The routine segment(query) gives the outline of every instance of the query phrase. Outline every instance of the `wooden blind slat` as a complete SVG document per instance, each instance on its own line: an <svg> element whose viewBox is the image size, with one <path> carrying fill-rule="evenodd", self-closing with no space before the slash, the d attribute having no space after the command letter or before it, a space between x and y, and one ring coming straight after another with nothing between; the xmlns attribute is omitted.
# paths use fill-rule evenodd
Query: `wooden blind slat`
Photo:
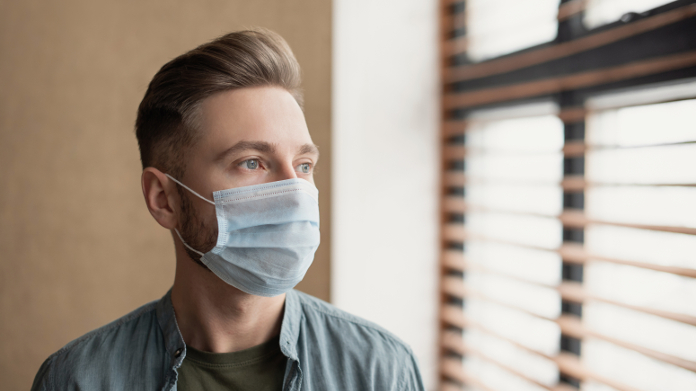
<svg viewBox="0 0 696 391"><path fill-rule="evenodd" d="M557 217L565 227L578 228L583 228L592 224L617 226L655 231L678 233L696 235L696 228L673 226L663 226L643 224L626 223L597 219L593 219L586 217L582 210L565 209L559 216L543 215L534 213L510 211L489 208L468 204L462 200L461 202L457 201L455 203L454 196L450 202L443 204L446 212L459 213L459 211L467 211L490 212L501 213L513 215L524 215L544 217ZM460 226L462 224L451 223L447 225L452 227L453 230L457 230L456 226ZM446 209L453 206L452 210ZM462 237L465 233L461 233Z"/></svg>
<svg viewBox="0 0 696 391"><path fill-rule="evenodd" d="M512 344L532 354L554 361L558 367L560 372L566 374L582 381L584 380L591 379L610 386L621 391L636 391L636 389L598 375L587 369L583 366L578 357L570 353L562 352L555 356L548 356L528 348L511 339L500 335L477 323L467 320L468 328L474 328L492 336ZM441 341L442 347L462 355L467 354L475 354L477 353L467 348L461 336L454 332L444 332ZM563 385L559 385L549 388L556 391L566 390Z"/></svg>
<svg viewBox="0 0 696 391"><path fill-rule="evenodd" d="M583 264L592 259L595 260L625 265L663 272L692 278L696 278L696 269L691 269L679 267L658 265L634 261L601 256L588 253L581 245L570 243L565 243L555 251L561 256L564 262ZM458 250L445 250L443 253L443 265L451 269L464 271L464 254ZM522 247L531 248L536 248L518 244L478 237L475 239L486 240L507 244L511 244ZM545 250L549 252L555 250Z"/></svg>
<svg viewBox="0 0 696 391"><path fill-rule="evenodd" d="M606 341L621 347L640 353L644 355L696 373L696 362L686 360L663 353L641 346L620 340L586 329L579 318L569 315L563 315L554 320L559 326L563 334L578 339L590 337ZM447 310L448 318L441 319L449 324L462 328L467 327L477 327L475 322L471 322L465 315L462 308L449 304L443 305L443 310ZM477 295L476 297L499 305L524 311L506 304ZM529 314L536 317L544 319L543 317L527 312ZM448 320L458 321L458 324L452 323Z"/></svg>
<svg viewBox="0 0 696 391"><path fill-rule="evenodd" d="M446 82L462 81L504 73L561 58L596 48L674 23L696 16L696 5L691 4L635 22L606 31L593 34L589 36L565 43L558 44L553 46L485 62L478 64L451 68L445 71L444 78ZM450 50L444 54L453 54Z"/></svg>
<svg viewBox="0 0 696 391"><path fill-rule="evenodd" d="M625 223L591 219L586 217L582 211L566 210L559 216L559 218L564 226L583 228L590 224L600 224L650 230L667 232L680 233L692 235L696 235L696 228L669 226L663 226Z"/></svg>
<svg viewBox="0 0 696 391"><path fill-rule="evenodd" d="M460 360L455 358L444 358L441 362L441 372L444 376L462 383L470 384L483 391L495 391L484 385L479 379L465 371Z"/></svg>
<svg viewBox="0 0 696 391"><path fill-rule="evenodd" d="M565 20L584 11L587 5L587 0L572 0L567 2L560 5L558 11L557 20L561 21Z"/></svg>
<svg viewBox="0 0 696 391"><path fill-rule="evenodd" d="M587 183L583 176L567 176L563 178L560 184L564 191L572 192L577 191L582 191L587 187Z"/></svg>
<svg viewBox="0 0 696 391"><path fill-rule="evenodd" d="M570 192L577 191L582 191L590 187L601 186L630 186L653 187L696 187L696 183L651 184L631 183L590 182L581 176L575 176L571 175L563 178L561 182L555 182L566 191ZM462 171L450 171L444 173L444 186L465 186L467 183L472 184L518 184L521 183L517 181L497 180L489 180L468 176ZM524 182L528 185L553 185L553 182Z"/></svg>
<svg viewBox="0 0 696 391"><path fill-rule="evenodd" d="M462 329L468 326L468 323L461 306L457 306L449 304L444 304L441 309L441 321L446 324L454 326Z"/></svg>
<svg viewBox="0 0 696 391"><path fill-rule="evenodd" d="M605 298L598 296L588 294L584 289L581 284L575 282L565 281L556 286L543 285L532 281L521 279L515 276L490 269L476 263L468 263L463 265L461 271L477 271L495 275L503 276L524 282L532 285L554 289L559 293L562 299L573 302L579 303L583 303L589 300L602 302L629 309L694 326L696 326L696 317L689 315L640 306L628 304ZM443 278L443 283L442 287L444 292L452 296L463 298L467 296L486 297L468 290L462 278L457 276L447 276Z"/></svg>
<svg viewBox="0 0 696 391"><path fill-rule="evenodd" d="M566 142L563 148L563 152L564 156L568 157L572 157L583 156L588 148L584 142Z"/></svg>
<svg viewBox="0 0 696 391"><path fill-rule="evenodd" d="M443 159L448 160L460 160L465 158L466 152L466 148L462 146L448 145L443 148Z"/></svg>
<svg viewBox="0 0 696 391"><path fill-rule="evenodd" d="M583 156L589 152L595 151L618 150L619 148L594 147L588 145L583 142L578 142L572 141L564 144L562 151L565 157L574 157ZM469 148L462 145L446 145L443 149L443 158L446 160L460 160L465 158L468 153L472 153L482 155L486 153L484 150ZM688 142L673 143L667 144L651 145L651 147L658 147L694 144L693 140ZM660 184L654 185L642 185L645 186L659 186ZM502 155L509 153L500 153ZM630 149L628 148L620 148L623 149Z"/></svg>
<svg viewBox="0 0 696 391"><path fill-rule="evenodd" d="M688 67L696 64L696 50L683 53L665 56L655 59L642 60L618 66L583 72L570 75L522 83L467 92L446 94L443 101L445 109L463 108L548 94L625 80L642 76Z"/></svg>
<svg viewBox="0 0 696 391"><path fill-rule="evenodd" d="M464 271L465 267L465 262L464 257L461 251L457 250L444 250L442 256L442 265L450 269L455 270Z"/></svg>
<svg viewBox="0 0 696 391"><path fill-rule="evenodd" d="M457 339L453 338L449 341L443 339L443 343L449 343L453 346L458 345L457 348L461 350L464 354L474 356L484 360L490 362L508 372L542 388L552 391L553 388L538 382L522 373L499 362L487 355L476 349L474 349L466 345L461 337Z"/></svg>
<svg viewBox="0 0 696 391"><path fill-rule="evenodd" d="M442 233L443 237L446 241L455 242L464 242L467 234L462 224L456 223L450 223L443 226Z"/></svg>
<svg viewBox="0 0 696 391"><path fill-rule="evenodd" d="M445 172L443 176L443 185L447 187L460 187L465 185L466 181L465 176L463 172Z"/></svg>
<svg viewBox="0 0 696 391"><path fill-rule="evenodd" d="M457 196L448 196L443 198L443 207L445 212L452 213L464 213L466 210L466 204L463 197Z"/></svg>
<svg viewBox="0 0 696 391"><path fill-rule="evenodd" d="M489 122L491 120L478 120L474 119L466 120L461 119L457 120L451 120L443 121L442 128L442 136L446 139L453 136L462 135L466 134L472 124ZM558 117L565 123L571 123L583 120L587 114L587 110L583 108L571 108L567 109L563 109L557 113ZM503 117L499 119L520 118L526 117L517 115L513 117ZM539 114L531 114L528 116L535 116Z"/></svg>
<svg viewBox="0 0 696 391"><path fill-rule="evenodd" d="M689 361L634 344L603 335L587 329L583 326L580 319L574 316L563 315L557 321L563 333L577 338L592 337L604 340L627 349L632 350L647 356L691 371L696 373L696 362Z"/></svg>
<svg viewBox="0 0 696 391"><path fill-rule="evenodd" d="M587 114L587 110L583 107L570 107L568 108L563 108L558 115L561 120L565 123L573 123L580 122L584 120Z"/></svg>
<svg viewBox="0 0 696 391"><path fill-rule="evenodd" d="M591 379L595 381L606 385L620 391L642 391L637 389L596 374L586 369L582 364L578 357L572 354L561 352L554 360L559 367L560 371L578 379Z"/></svg>
<svg viewBox="0 0 696 391"><path fill-rule="evenodd" d="M462 386L461 386L456 383L444 381L439 388L440 391L461 391L463 390Z"/></svg>
<svg viewBox="0 0 696 391"><path fill-rule="evenodd" d="M460 135L465 133L467 128L468 122L464 120L448 120L443 123L443 137L447 138L456 135Z"/></svg>
<svg viewBox="0 0 696 391"><path fill-rule="evenodd" d="M451 39L445 42L443 46L444 52L450 55L454 55L465 52L468 46L468 37L464 36L461 36L456 38Z"/></svg>

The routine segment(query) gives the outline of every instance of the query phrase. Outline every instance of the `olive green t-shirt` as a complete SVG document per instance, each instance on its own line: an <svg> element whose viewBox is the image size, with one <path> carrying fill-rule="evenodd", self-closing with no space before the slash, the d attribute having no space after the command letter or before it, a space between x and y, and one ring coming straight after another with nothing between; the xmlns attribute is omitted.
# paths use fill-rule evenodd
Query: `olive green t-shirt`
<svg viewBox="0 0 696 391"><path fill-rule="evenodd" d="M201 390L212 391L222 390L247 391L281 391L283 383L287 359L280 350L279 343L279 336L265 343L242 351L229 353L213 353L200 351L187 346L186 355L178 371L177 391L197 391Z"/></svg>

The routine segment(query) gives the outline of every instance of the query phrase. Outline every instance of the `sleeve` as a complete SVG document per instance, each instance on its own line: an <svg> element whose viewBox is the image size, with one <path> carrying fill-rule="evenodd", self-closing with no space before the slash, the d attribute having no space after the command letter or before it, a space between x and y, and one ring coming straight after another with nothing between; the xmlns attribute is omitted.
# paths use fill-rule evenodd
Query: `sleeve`
<svg viewBox="0 0 696 391"><path fill-rule="evenodd" d="M45 360L39 369L36 375L32 386L31 391L48 391L54 389L53 384L51 380L51 365L53 361L53 355Z"/></svg>
<svg viewBox="0 0 696 391"><path fill-rule="evenodd" d="M398 390L393 391L425 391L424 385L416 359L409 348L408 355L402 368Z"/></svg>

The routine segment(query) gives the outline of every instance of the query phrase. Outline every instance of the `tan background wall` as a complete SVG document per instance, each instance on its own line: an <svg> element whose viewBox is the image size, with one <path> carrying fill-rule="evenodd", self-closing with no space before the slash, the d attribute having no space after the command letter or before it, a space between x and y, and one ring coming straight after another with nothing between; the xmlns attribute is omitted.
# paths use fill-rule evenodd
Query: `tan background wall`
<svg viewBox="0 0 696 391"><path fill-rule="evenodd" d="M291 0L105 1L83 0L41 1L0 1L0 347L0 389L28 389L42 361L67 342L140 306L163 295L172 283L174 268L173 249L170 234L155 223L145 208L139 184L140 170L136 140L132 128L137 106L152 76L167 60L225 32L249 26L263 26L281 33L292 46L304 71L307 125L324 155L317 172L322 218L322 243L315 261L300 289L329 300L330 154L331 1L327 0Z"/></svg>

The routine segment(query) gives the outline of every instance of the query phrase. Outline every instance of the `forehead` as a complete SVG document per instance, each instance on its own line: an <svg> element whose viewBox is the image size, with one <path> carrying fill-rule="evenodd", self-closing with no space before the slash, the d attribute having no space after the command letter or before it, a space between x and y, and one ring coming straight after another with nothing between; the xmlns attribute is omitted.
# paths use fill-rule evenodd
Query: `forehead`
<svg viewBox="0 0 696 391"><path fill-rule="evenodd" d="M312 143L302 110L291 94L283 88L267 86L260 87L246 88L222 92L214 95L204 100L201 105L199 115L201 135L198 143L201 147L213 150L221 150L241 141L263 141L281 146L292 147L307 143Z"/></svg>

